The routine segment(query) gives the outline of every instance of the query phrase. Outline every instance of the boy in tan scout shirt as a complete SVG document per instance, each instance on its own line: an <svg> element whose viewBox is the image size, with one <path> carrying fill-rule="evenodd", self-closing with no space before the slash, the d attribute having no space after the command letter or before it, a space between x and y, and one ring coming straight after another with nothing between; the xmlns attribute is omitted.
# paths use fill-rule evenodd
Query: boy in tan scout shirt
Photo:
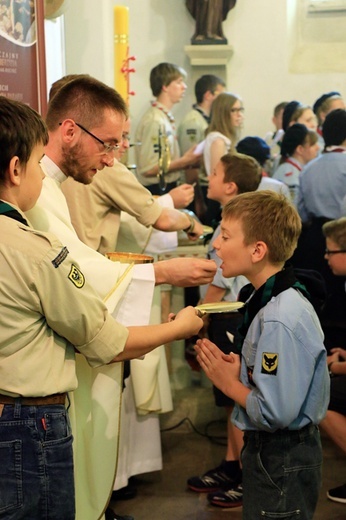
<svg viewBox="0 0 346 520"><path fill-rule="evenodd" d="M187 86L185 82L186 73L182 68L170 63L160 63L151 70L150 77L150 85L154 98L150 107L140 120L136 130L136 141L141 142L141 146L136 146L136 159L138 180L155 195L161 195L176 186L184 169L190 166L197 166L202 156L194 153L195 145L190 148L181 156L179 149L175 119L171 111L174 105L181 101L185 93ZM159 158L158 149L160 132L164 134L169 152L170 161L165 178L167 184L165 192L160 189L158 175L159 171L158 162Z"/></svg>

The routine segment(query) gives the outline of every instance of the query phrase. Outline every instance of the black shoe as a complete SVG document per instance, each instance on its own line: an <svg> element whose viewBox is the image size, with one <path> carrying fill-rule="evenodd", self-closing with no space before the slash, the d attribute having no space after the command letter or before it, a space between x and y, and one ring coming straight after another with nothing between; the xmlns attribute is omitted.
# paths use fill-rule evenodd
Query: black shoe
<svg viewBox="0 0 346 520"><path fill-rule="evenodd" d="M233 487L237 485L237 482L235 478L227 474L225 469L226 461L222 461L221 465L215 468L208 471L200 477L196 476L188 479L187 484L190 490L201 493L206 492L213 492L217 491L221 489L228 489Z"/></svg>
<svg viewBox="0 0 346 520"><path fill-rule="evenodd" d="M327 497L331 500L335 502L341 503L345 503L346 505L346 484L345 484L338 487L332 489L327 492Z"/></svg>
<svg viewBox="0 0 346 520"><path fill-rule="evenodd" d="M241 484L237 485L239 486L226 490L220 490L214 493L209 493L207 498L210 504L224 508L232 508L242 506L243 502L243 489Z"/></svg>
<svg viewBox="0 0 346 520"><path fill-rule="evenodd" d="M134 520L134 517L128 515L122 516L115 513L114 513L112 509L108 507L105 512L105 520Z"/></svg>
<svg viewBox="0 0 346 520"><path fill-rule="evenodd" d="M129 483L128 485L118 490L113 491L112 494L111 499L116 501L123 500L128 500L134 498L137 494L137 488Z"/></svg>

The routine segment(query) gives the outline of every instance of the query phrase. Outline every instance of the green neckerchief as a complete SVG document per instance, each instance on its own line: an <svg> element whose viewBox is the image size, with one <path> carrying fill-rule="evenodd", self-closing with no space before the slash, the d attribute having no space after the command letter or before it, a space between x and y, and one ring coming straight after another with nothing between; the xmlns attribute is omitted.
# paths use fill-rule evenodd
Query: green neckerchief
<svg viewBox="0 0 346 520"><path fill-rule="evenodd" d="M26 221L20 213L13 207L5 202L1 201L0 202L0 214L2 214L8 217L18 221L22 223L23 224L28 225L27 221Z"/></svg>
<svg viewBox="0 0 346 520"><path fill-rule="evenodd" d="M241 289L238 300L247 302L243 308L238 310L244 314L244 318L237 331L235 344L237 352L240 354L245 337L254 318L261 308L262 308L274 297L291 287L300 290L309 300L310 296L305 286L297 280L292 266L287 266L281 271L270 277L259 289L254 292L254 288L250 283ZM253 296L248 300L251 295Z"/></svg>

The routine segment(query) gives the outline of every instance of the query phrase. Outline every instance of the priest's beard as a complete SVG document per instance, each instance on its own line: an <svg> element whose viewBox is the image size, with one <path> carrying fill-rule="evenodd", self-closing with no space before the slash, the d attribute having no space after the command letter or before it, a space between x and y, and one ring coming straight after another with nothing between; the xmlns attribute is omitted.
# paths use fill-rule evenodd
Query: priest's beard
<svg viewBox="0 0 346 520"><path fill-rule="evenodd" d="M82 143L77 143L75 146L71 147L64 145L62 147L62 152L61 169L64 174L71 177L78 182L85 184L91 184L93 177L90 172L96 167L90 165L90 159L85 158L85 153L81 144Z"/></svg>

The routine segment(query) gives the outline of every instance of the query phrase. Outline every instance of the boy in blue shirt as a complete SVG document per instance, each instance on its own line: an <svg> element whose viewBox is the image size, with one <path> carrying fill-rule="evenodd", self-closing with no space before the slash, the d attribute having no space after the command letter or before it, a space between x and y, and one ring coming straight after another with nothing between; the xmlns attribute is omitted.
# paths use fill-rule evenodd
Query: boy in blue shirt
<svg viewBox="0 0 346 520"><path fill-rule="evenodd" d="M228 203L223 210L220 236L213 243L222 262L221 268L225 277L244 275L250 280L253 290L244 307L244 319L239 331L239 354L223 354L216 345L205 339L198 340L196 348L200 365L214 384L237 403L231 419L244 432L244 448L242 452L243 478L243 520L264 517L298 517L305 520L311 520L317 503L321 480L322 452L318 424L325 415L329 398L329 381L322 330L305 288L297 281L291 268L284 264L293 254L301 229L301 223L296 210L284 196L267 190L239 195Z"/></svg>

